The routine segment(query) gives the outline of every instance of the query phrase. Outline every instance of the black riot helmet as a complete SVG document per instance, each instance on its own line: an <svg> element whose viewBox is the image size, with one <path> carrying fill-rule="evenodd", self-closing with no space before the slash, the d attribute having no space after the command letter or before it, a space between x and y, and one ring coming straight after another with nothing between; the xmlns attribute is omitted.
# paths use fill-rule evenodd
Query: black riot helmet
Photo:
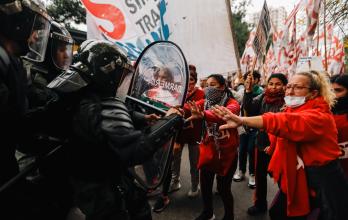
<svg viewBox="0 0 348 220"><path fill-rule="evenodd" d="M29 60L29 64L31 77L35 78L35 75L31 74L41 73L44 78L49 82L51 81L64 71L68 69L72 62L73 52L72 53L73 45L73 39L70 34L65 27L54 21L52 21L50 31L49 38L47 46L47 51L45 55L45 58L43 62L34 62L28 57L30 53L26 56L22 58Z"/></svg>
<svg viewBox="0 0 348 220"><path fill-rule="evenodd" d="M0 34L17 43L20 48L20 55L24 55L28 52L30 52L29 59L36 61L42 61L44 60L47 44L50 28L50 23L51 19L47 13L43 3L38 0L0 0L0 19L1 23Z"/></svg>
<svg viewBox="0 0 348 220"><path fill-rule="evenodd" d="M49 36L48 48L50 49L50 53L46 53L46 57L45 60L47 60L47 65L51 66L55 68L60 71L67 70L69 66L70 66L72 62L73 52L73 43L74 43L73 39L70 34L65 27L54 21L53 21L51 25L50 38Z"/></svg>
<svg viewBox="0 0 348 220"><path fill-rule="evenodd" d="M111 42L103 40L87 40L81 44L77 55L74 59L74 63L68 70L64 72L50 83L47 87L55 89L61 92L71 92L79 90L82 88L87 86L96 93L103 96L114 96L124 79L133 73L133 67L130 63L125 53L115 44Z"/></svg>

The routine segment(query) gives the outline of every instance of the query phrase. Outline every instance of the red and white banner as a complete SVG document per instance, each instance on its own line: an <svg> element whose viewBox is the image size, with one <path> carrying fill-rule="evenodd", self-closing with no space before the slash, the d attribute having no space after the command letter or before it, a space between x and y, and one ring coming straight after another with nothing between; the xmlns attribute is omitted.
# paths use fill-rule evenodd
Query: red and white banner
<svg viewBox="0 0 348 220"><path fill-rule="evenodd" d="M241 70L244 74L245 73L251 70L252 68L253 63L256 62L256 55L253 49L253 44L256 33L255 29L249 33L249 37L245 45L245 48L242 57L240 61L241 66Z"/></svg>

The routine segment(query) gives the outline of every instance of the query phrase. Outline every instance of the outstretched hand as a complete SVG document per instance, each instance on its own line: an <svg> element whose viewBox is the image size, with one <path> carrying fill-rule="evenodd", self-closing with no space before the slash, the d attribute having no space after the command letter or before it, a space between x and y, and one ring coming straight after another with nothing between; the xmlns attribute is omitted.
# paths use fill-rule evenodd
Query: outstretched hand
<svg viewBox="0 0 348 220"><path fill-rule="evenodd" d="M220 126L218 130L222 130L232 128L236 128L243 124L242 123L242 118L232 113L228 108L221 106L215 106L212 108L212 112L217 116L226 122L226 124Z"/></svg>
<svg viewBox="0 0 348 220"><path fill-rule="evenodd" d="M178 115L183 117L184 113L184 111L180 108L177 106L175 107L170 108L168 111L167 111L165 116L168 116L174 114L178 114Z"/></svg>
<svg viewBox="0 0 348 220"><path fill-rule="evenodd" d="M188 121L199 119L202 119L204 116L204 112L199 108L195 102L189 101L191 102L187 102L189 107L190 107L191 115L190 117L185 120Z"/></svg>

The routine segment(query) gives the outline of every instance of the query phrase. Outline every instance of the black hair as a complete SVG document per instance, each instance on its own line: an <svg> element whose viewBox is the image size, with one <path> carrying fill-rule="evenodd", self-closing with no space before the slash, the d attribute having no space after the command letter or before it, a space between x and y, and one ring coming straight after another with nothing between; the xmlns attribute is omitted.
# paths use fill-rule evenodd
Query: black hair
<svg viewBox="0 0 348 220"><path fill-rule="evenodd" d="M197 75L198 75L196 71L196 67L194 65L190 64L189 66L189 70L190 78L191 76L194 80L196 84L197 82L198 78L197 80Z"/></svg>
<svg viewBox="0 0 348 220"><path fill-rule="evenodd" d="M286 76L284 74L280 73L275 73L271 74L267 81L268 83L272 78L276 78L280 80L283 84L283 85L287 85L288 81Z"/></svg>
<svg viewBox="0 0 348 220"><path fill-rule="evenodd" d="M191 64L189 64L189 70L191 70L195 72L196 72L196 66Z"/></svg>
<svg viewBox="0 0 348 220"><path fill-rule="evenodd" d="M331 83L336 83L340 85L341 86L346 87L344 88L348 89L348 75L346 74L342 74L344 75L336 75L331 77L330 80Z"/></svg>
<svg viewBox="0 0 348 220"><path fill-rule="evenodd" d="M207 79L212 78L216 79L220 85L225 85L226 87L226 81L224 77L220 74L212 74L208 76Z"/></svg>
<svg viewBox="0 0 348 220"><path fill-rule="evenodd" d="M208 76L207 79L212 78L216 79L220 85L224 85L225 87L225 91L230 98L234 98L234 97L227 84L226 84L227 82L225 78L224 79L223 75L219 74L212 74Z"/></svg>
<svg viewBox="0 0 348 220"><path fill-rule="evenodd" d="M259 79L260 81L261 75L258 71L254 70L252 73L254 79ZM246 80L249 73L250 75L250 73L249 71L248 73L244 74L243 79Z"/></svg>

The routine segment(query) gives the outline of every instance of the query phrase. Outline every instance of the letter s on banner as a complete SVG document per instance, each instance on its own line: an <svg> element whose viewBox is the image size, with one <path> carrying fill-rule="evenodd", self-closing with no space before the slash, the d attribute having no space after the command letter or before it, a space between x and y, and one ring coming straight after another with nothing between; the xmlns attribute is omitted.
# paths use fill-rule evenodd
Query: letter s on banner
<svg viewBox="0 0 348 220"><path fill-rule="evenodd" d="M110 32L105 29L102 25L98 25L98 28L105 34L109 37L113 39L118 40L122 38L125 33L126 29L126 25L125 18L121 10L115 6L110 4L98 4L94 3L89 0L81 0L84 5L91 14L96 17L102 19L104 19L111 22L113 26L113 30Z"/></svg>

